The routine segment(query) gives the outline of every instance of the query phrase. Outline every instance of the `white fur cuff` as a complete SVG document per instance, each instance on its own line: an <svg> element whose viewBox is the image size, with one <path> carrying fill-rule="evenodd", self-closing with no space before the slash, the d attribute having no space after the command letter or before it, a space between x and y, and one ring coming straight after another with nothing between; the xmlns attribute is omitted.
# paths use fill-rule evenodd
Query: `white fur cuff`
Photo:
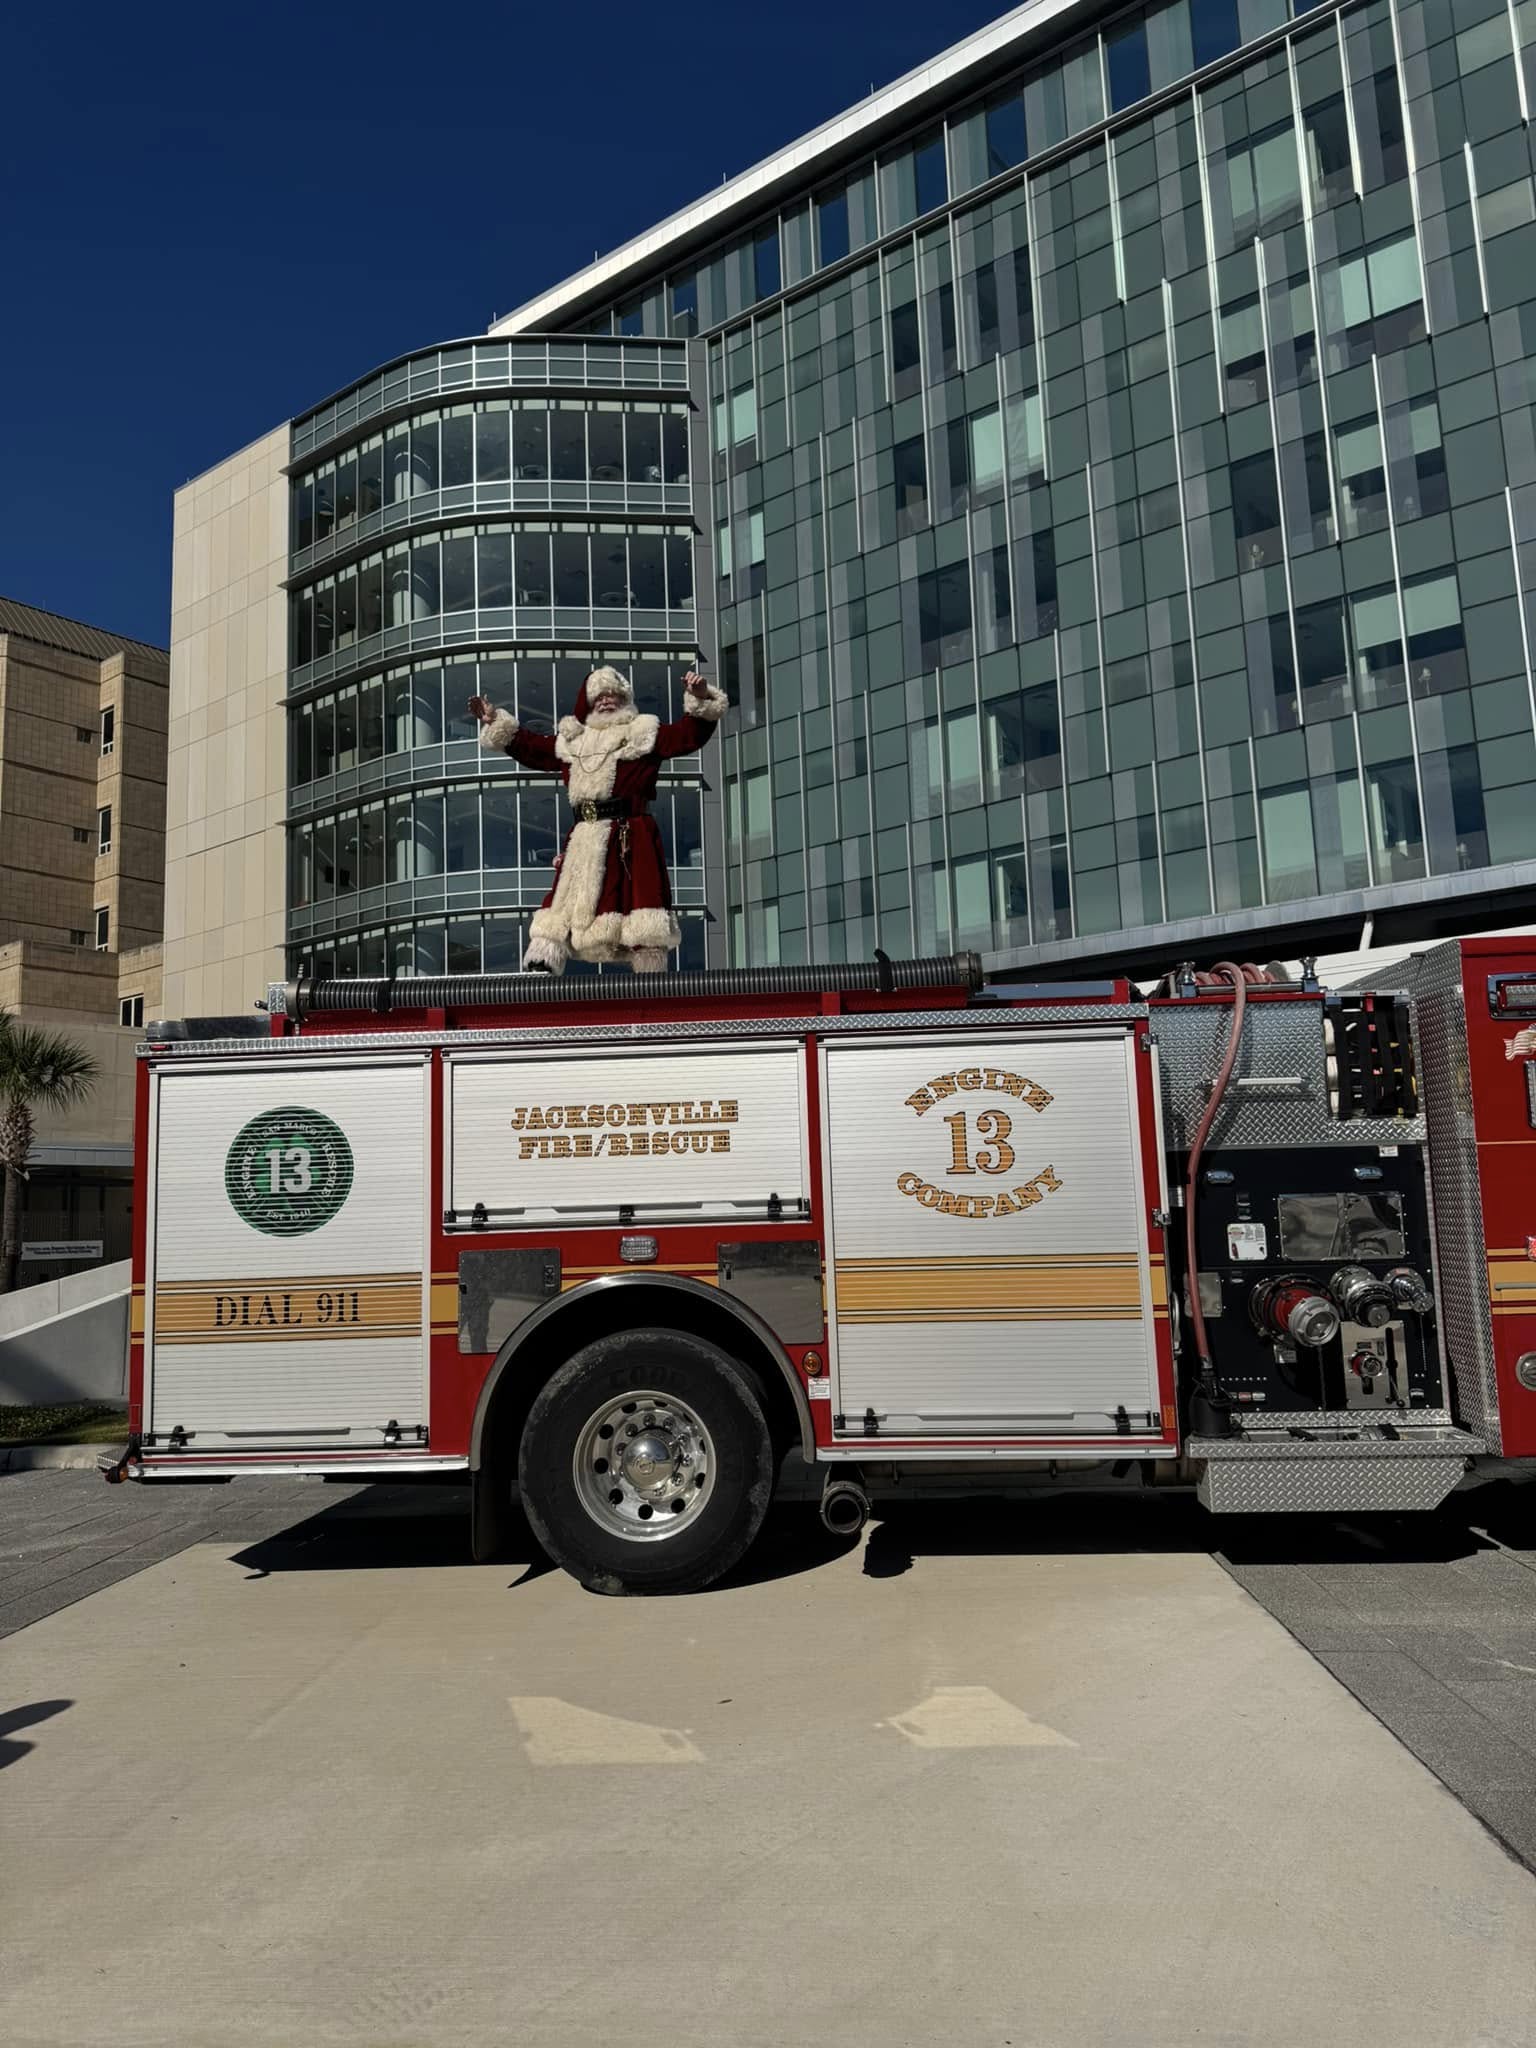
<svg viewBox="0 0 1536 2048"><path fill-rule="evenodd" d="M512 714L503 709L498 709L492 719L480 727L479 746L489 751L506 751L518 729L518 721Z"/></svg>
<svg viewBox="0 0 1536 2048"><path fill-rule="evenodd" d="M724 691L706 682L703 697L685 696L684 701L685 710L703 721L712 723L720 721L728 707L729 701Z"/></svg>

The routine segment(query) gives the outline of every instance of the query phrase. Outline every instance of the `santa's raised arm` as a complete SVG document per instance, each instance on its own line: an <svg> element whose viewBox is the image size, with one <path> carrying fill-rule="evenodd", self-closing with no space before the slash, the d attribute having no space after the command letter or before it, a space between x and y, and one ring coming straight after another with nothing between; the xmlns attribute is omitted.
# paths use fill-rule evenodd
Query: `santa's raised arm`
<svg viewBox="0 0 1536 2048"><path fill-rule="evenodd" d="M481 746L508 754L526 768L557 773L565 785L571 812L571 827L556 865L554 886L533 918L524 969L561 974L570 956L593 961L628 961L635 972L659 972L681 940L659 831L649 809L663 761L698 750L706 743L727 707L727 696L691 669L684 677L685 716L668 724L635 710L632 686L619 671L605 666L589 674L578 693L573 714L561 719L555 736L527 732L510 713L477 696L469 700L469 711L479 721Z"/></svg>

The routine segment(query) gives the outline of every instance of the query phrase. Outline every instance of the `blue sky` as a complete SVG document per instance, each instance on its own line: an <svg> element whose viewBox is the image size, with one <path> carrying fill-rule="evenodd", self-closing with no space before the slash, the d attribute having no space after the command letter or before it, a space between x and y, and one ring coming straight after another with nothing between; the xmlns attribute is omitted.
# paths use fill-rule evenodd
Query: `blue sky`
<svg viewBox="0 0 1536 2048"><path fill-rule="evenodd" d="M562 7L277 4L237 9L163 0L135 9L88 0L77 9L22 8L6 24L7 116L0 129L0 402L5 455L0 492L0 593L154 642L168 638L171 492L184 481L384 359L435 340L481 330L501 313L1007 9L1001 0L936 8L905 0L786 0L755 10L677 0L661 10L600 0Z"/></svg>

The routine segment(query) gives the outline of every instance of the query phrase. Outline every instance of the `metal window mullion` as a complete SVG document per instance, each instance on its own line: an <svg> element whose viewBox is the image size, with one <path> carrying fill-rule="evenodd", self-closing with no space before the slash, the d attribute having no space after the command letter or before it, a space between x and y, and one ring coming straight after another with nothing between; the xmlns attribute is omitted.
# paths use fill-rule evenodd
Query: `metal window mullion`
<svg viewBox="0 0 1536 2048"><path fill-rule="evenodd" d="M1059 626L1052 630L1053 651L1062 772L1063 836L1066 850L1069 909L1074 938L1079 936L1077 924L1075 874L1075 853L1068 798L1070 783L1068 768L1068 738L1061 679L1061 642ZM1026 819L1026 852L1029 845Z"/></svg>
<svg viewBox="0 0 1536 2048"><path fill-rule="evenodd" d="M1520 564L1520 548L1513 506L1512 487L1506 484L1504 492L1512 553L1524 664L1531 704L1533 730L1536 730L1536 673L1533 669L1529 632L1525 608L1525 594Z"/></svg>
<svg viewBox="0 0 1536 2048"><path fill-rule="evenodd" d="M1309 294L1313 312L1313 338L1321 359L1322 329L1322 304L1318 274L1315 219L1309 179L1304 168L1302 187L1303 224ZM1319 366L1318 391L1324 431L1324 462L1334 543L1338 544L1341 532L1340 511L1334 474L1331 419L1327 394L1327 377ZM1286 48L1291 99L1300 149L1304 123L1293 41L1287 40ZM1346 72L1344 96L1346 108L1351 104Z"/></svg>
<svg viewBox="0 0 1536 2048"><path fill-rule="evenodd" d="M1049 417L1044 337L1039 316L1038 287L1043 273L1039 259L1034 206L1034 180L1027 176L1024 181L1026 254L1029 270L1034 330L1034 351L1038 393L1041 407L1042 475L1046 481L1050 481L1051 469L1047 422Z"/></svg>
<svg viewBox="0 0 1536 2048"><path fill-rule="evenodd" d="M1206 264L1214 351L1219 369L1221 362L1220 317L1217 266L1214 243L1214 219L1211 201L1202 94L1197 90L1191 96L1196 137L1198 171L1206 251ZM1224 376L1217 374L1219 410L1224 418L1228 410Z"/></svg>
<svg viewBox="0 0 1536 2048"><path fill-rule="evenodd" d="M809 818L803 708L797 708L795 715L800 781L800 810L802 830L801 862L802 866L802 899L807 935L810 929ZM838 779L834 770L831 788L836 792ZM778 891L778 899L782 904L782 891Z"/></svg>
<svg viewBox="0 0 1536 2048"><path fill-rule="evenodd" d="M1258 278L1262 344L1265 356L1267 408L1270 420L1275 471L1281 515L1280 534L1287 609L1288 635L1292 657L1298 729L1304 729L1305 721L1302 701L1294 592L1284 499L1284 481L1278 413L1275 405L1272 344L1267 302L1268 290L1267 266L1262 237L1256 237L1254 246Z"/></svg>
<svg viewBox="0 0 1536 2048"><path fill-rule="evenodd" d="M1512 48L1516 74L1517 92L1522 122L1528 125L1530 118L1528 95L1523 62L1516 0L1506 0Z"/></svg>
<svg viewBox="0 0 1536 2048"><path fill-rule="evenodd" d="M1479 280L1482 311L1486 318L1490 312L1490 305L1485 252L1480 220L1479 199L1472 145L1470 139L1464 139L1463 152L1469 194L1472 236Z"/></svg>
<svg viewBox="0 0 1536 2048"><path fill-rule="evenodd" d="M1406 708L1408 712L1416 794L1420 815L1420 829L1426 879L1431 872L1420 753L1406 625L1406 610L1397 534L1397 526L1389 480L1386 496L1389 534L1404 667ZM1379 360L1373 351L1371 364L1377 423L1385 465L1386 451ZM1364 764L1362 759L1361 774L1364 782Z"/></svg>
<svg viewBox="0 0 1536 2048"><path fill-rule="evenodd" d="M1176 483L1180 505L1180 534L1185 577L1187 615L1206 858L1211 914L1215 914L1216 900L1207 763L1201 700L1201 686L1192 566L1189 547L1181 441L1182 435L1178 390L1171 284L1165 277L1162 282L1165 341L1171 405Z"/></svg>
<svg viewBox="0 0 1536 2048"><path fill-rule="evenodd" d="M1403 123L1409 192L1420 273L1426 335L1433 334L1433 320L1425 262L1425 243L1413 123L1406 93L1402 36L1397 0L1387 0L1393 44L1396 82ZM1374 373L1376 358L1373 351L1372 361ZM1378 415L1380 407L1378 390Z"/></svg>
<svg viewBox="0 0 1536 2048"><path fill-rule="evenodd" d="M1115 269L1117 297L1122 305L1127 301L1127 290L1119 196L1116 146L1116 135L1112 132L1106 136L1106 149L1113 253ZM1101 35L1100 42L1102 49L1103 39Z"/></svg>
<svg viewBox="0 0 1536 2048"><path fill-rule="evenodd" d="M1109 742L1107 712L1107 683L1104 658L1103 610L1094 498L1093 465L1091 459L1085 466L1085 490L1087 503L1094 599L1098 670L1100 686L1102 729L1107 773L1109 769Z"/></svg>

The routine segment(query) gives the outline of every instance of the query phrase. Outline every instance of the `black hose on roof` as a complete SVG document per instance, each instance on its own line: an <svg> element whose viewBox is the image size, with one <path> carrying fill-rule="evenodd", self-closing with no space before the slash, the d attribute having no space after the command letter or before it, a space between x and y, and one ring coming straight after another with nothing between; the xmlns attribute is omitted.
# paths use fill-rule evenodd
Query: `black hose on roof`
<svg viewBox="0 0 1536 2048"><path fill-rule="evenodd" d="M958 986L973 994L982 987L982 962L975 952L906 961L882 958L866 963L685 971L641 976L620 972L564 978L534 973L327 980L286 985L288 1015L348 1012L384 1014L392 1009L425 1010L590 1003L595 1004L653 1003L671 999L889 992Z"/></svg>

